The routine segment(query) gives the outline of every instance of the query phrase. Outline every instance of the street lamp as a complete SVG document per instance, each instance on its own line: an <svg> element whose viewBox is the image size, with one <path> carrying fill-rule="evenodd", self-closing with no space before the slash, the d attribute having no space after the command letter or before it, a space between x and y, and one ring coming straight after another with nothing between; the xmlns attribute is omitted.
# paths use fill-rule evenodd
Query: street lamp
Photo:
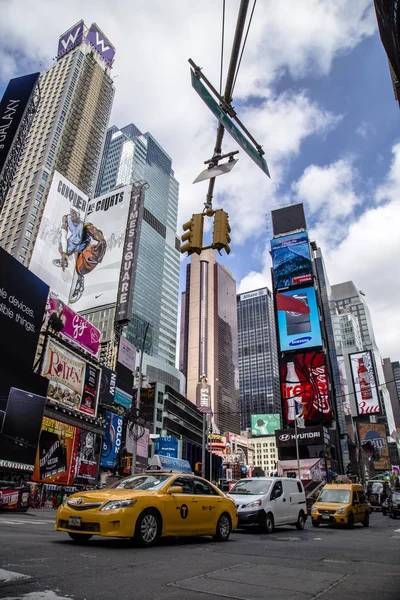
<svg viewBox="0 0 400 600"><path fill-rule="evenodd" d="M295 427L295 433L296 453L297 465L298 479L301 480L299 452L298 433L298 420L303 416L300 414L296 414L295 417L294 421ZM304 428L304 420L302 420L302 424L303 425L299 426L300 428Z"/></svg>

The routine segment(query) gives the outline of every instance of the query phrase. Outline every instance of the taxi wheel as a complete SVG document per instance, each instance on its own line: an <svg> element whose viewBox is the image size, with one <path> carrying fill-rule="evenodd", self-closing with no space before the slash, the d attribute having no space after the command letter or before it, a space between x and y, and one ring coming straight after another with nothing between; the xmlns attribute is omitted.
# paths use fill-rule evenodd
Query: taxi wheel
<svg viewBox="0 0 400 600"><path fill-rule="evenodd" d="M362 523L364 527L369 527L369 514L366 510Z"/></svg>
<svg viewBox="0 0 400 600"><path fill-rule="evenodd" d="M352 529L354 525L354 514L351 512L350 512L347 519L347 527L350 529Z"/></svg>
<svg viewBox="0 0 400 600"><path fill-rule="evenodd" d="M227 513L223 513L220 517L217 524L216 533L213 537L214 540L218 542L223 542L228 540L231 532L231 521L229 516Z"/></svg>
<svg viewBox="0 0 400 600"><path fill-rule="evenodd" d="M135 531L135 539L140 546L144 547L148 547L152 545L157 541L161 534L161 525L159 515L155 510L147 509L141 513L137 520Z"/></svg>
<svg viewBox="0 0 400 600"><path fill-rule="evenodd" d="M68 534L71 539L75 542L79 542L84 543L91 539L93 535L87 534L73 533L69 532Z"/></svg>

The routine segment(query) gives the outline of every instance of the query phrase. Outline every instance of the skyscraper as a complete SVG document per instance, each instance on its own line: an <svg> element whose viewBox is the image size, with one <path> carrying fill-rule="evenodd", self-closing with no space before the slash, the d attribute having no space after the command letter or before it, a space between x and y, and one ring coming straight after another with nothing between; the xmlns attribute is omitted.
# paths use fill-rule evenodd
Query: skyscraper
<svg viewBox="0 0 400 600"><path fill-rule="evenodd" d="M39 83L41 100L30 130L30 135L11 189L6 200L0 224L0 245L28 266L54 171L55 169L86 194L93 195L95 183L115 90L111 76L111 68L115 49L94 22L88 30L81 20L60 37L56 62L41 75Z"/></svg>
<svg viewBox="0 0 400 600"><path fill-rule="evenodd" d="M370 314L363 292L357 290L356 285L351 281L342 283L331 286L331 298L339 312L344 309L354 315L358 321L362 339L363 346L371 345L375 341L375 337Z"/></svg>
<svg viewBox="0 0 400 600"><path fill-rule="evenodd" d="M236 283L231 274L226 268L216 262L215 253L211 250L205 250L200 255L192 254L191 263L187 265L186 289L182 306L183 318L181 318L181 343L180 364L187 379L187 387L186 394L189 400L196 403L200 377L205 376L210 387L211 408L213 412L213 423L220 432L240 433L240 423L238 356L237 331Z"/></svg>
<svg viewBox="0 0 400 600"><path fill-rule="evenodd" d="M144 327L149 323L145 349L155 357L162 359L175 367L178 305L180 260L179 249L180 243L176 235L179 193L179 185L174 176L172 160L150 133L143 133L132 123L121 129L114 126L108 129L96 187L96 195L103 194L125 185L139 181L146 181L149 186L145 194L143 219L141 226L136 274L133 296L132 319L127 331L127 337L136 347L140 348ZM96 314L85 313L92 322L100 310L96 309ZM114 308L107 308L107 314L111 314Z"/></svg>
<svg viewBox="0 0 400 600"><path fill-rule="evenodd" d="M281 414L281 401L279 371L273 297L271 292L267 287L257 290L237 295L238 337L239 371L241 415L241 426L242 430L251 427L251 414Z"/></svg>

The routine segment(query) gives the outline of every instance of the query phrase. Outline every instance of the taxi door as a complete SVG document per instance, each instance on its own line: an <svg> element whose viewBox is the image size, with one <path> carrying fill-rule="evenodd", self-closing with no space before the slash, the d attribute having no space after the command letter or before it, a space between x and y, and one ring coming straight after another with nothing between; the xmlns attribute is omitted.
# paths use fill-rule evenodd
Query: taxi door
<svg viewBox="0 0 400 600"><path fill-rule="evenodd" d="M194 490L194 501L197 505L195 509L195 513L198 517L198 532L201 533L209 532L214 533L216 528L219 517L222 512L223 502L223 498L215 491L213 487L204 480L195 477L193 478Z"/></svg>
<svg viewBox="0 0 400 600"><path fill-rule="evenodd" d="M198 518L193 507L197 505L193 502L194 497L192 477L186 476L179 476L172 482L170 487L178 486L183 488L183 493L173 494L166 493L164 497L164 509L163 513L164 531L166 535L177 535L194 532L196 528L197 518Z"/></svg>
<svg viewBox="0 0 400 600"><path fill-rule="evenodd" d="M353 491L352 509L353 511L354 516L354 520L357 524L357 522L361 522L364 518L365 508L363 504L360 501L359 495L357 491Z"/></svg>

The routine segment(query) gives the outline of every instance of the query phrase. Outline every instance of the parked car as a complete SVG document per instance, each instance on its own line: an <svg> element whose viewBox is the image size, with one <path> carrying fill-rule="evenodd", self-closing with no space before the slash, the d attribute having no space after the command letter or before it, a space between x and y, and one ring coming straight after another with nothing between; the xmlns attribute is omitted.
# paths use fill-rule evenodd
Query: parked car
<svg viewBox="0 0 400 600"><path fill-rule="evenodd" d="M239 480L229 492L228 496L235 502L238 513L238 527L249 525L259 525L265 533L271 533L275 526L286 525L293 525L300 530L304 529L307 516L306 499L304 489L301 481L297 479L287 478L256 477Z"/></svg>
<svg viewBox="0 0 400 600"><path fill-rule="evenodd" d="M400 515L400 492L394 492L389 496L388 501L388 512L391 518L397 518L398 515Z"/></svg>

